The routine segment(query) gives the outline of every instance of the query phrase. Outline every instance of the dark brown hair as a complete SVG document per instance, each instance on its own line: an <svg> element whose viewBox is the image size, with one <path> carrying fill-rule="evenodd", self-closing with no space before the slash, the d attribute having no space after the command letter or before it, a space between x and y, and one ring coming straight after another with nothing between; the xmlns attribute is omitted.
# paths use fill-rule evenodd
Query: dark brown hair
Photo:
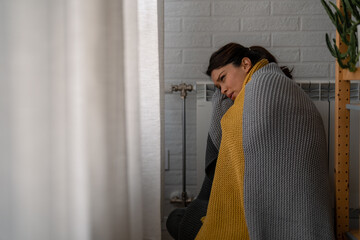
<svg viewBox="0 0 360 240"><path fill-rule="evenodd" d="M247 48L239 44L235 43L229 43L222 47L211 55L208 68L206 72L207 75L210 76L212 71L219 68L231 63L235 66L240 66L243 58L248 57L251 61L254 66L259 60L266 59L270 62L277 62L276 58L268 51L264 48L260 46L254 46ZM291 79L293 78L291 74L292 70L285 66L280 66L285 75Z"/></svg>

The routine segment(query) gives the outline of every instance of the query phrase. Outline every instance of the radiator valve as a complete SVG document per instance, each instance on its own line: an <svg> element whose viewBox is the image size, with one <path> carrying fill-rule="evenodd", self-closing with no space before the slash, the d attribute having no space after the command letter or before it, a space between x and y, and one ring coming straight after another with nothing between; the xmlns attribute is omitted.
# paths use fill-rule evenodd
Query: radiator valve
<svg viewBox="0 0 360 240"><path fill-rule="evenodd" d="M182 83L178 85L172 85L172 92L175 92L180 91L181 98L186 98L187 94L187 92L191 92L193 90L193 86L191 84L187 85L186 83Z"/></svg>

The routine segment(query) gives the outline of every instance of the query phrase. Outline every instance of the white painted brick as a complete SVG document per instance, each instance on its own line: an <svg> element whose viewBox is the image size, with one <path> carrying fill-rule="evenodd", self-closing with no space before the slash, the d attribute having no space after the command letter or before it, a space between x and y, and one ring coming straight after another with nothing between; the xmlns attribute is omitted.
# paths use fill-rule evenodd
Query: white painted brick
<svg viewBox="0 0 360 240"><path fill-rule="evenodd" d="M322 5L320 0L319 1L309 0L302 0L300 1L286 1L272 2L271 7L272 5L271 9L272 15L307 15L322 14L326 14L326 13Z"/></svg>
<svg viewBox="0 0 360 240"><path fill-rule="evenodd" d="M177 110L182 109L182 99L180 96L180 92L174 92L170 94L165 94L165 111L169 109L173 110ZM187 110L191 110L196 109L196 92L194 91L190 91L192 92L188 92L188 94L186 98L186 108ZM167 80L167 84L171 82L171 85L177 85L181 83L192 84L195 86L195 84L191 82L192 78L191 80L187 79L180 79L172 81L173 79L169 80L171 81ZM194 79L195 81L199 81L199 79Z"/></svg>
<svg viewBox="0 0 360 240"><path fill-rule="evenodd" d="M181 148L180 151L171 151L170 149L169 165L169 169L172 170L178 170L182 169L182 155ZM186 159L186 168L189 170L196 170L197 165L196 160L196 154L189 154L187 150ZM178 148L180 147L183 145L179 145ZM193 144L196 145L196 143Z"/></svg>
<svg viewBox="0 0 360 240"><path fill-rule="evenodd" d="M187 64L165 64L164 72L165 76L165 78L184 78L188 79L195 78L197 79L202 78L207 78L204 72L206 71L206 70L205 66L201 65Z"/></svg>
<svg viewBox="0 0 360 240"><path fill-rule="evenodd" d="M183 55L184 63L193 63L208 64L211 54L216 50L210 49L211 50L205 49L196 49L192 50L188 49L184 49L186 50L183 50Z"/></svg>
<svg viewBox="0 0 360 240"><path fill-rule="evenodd" d="M176 141L180 139L182 141L183 128L182 130L183 125L182 123L178 124L169 123L165 124L165 133L168 133L166 137L167 140L172 141ZM190 125L187 121L186 126L186 141L194 141L196 137L196 128L195 123Z"/></svg>
<svg viewBox="0 0 360 240"><path fill-rule="evenodd" d="M321 32L281 32L277 33L273 33L272 36L272 45L280 47L281 46L297 46L295 47L304 46L324 46L326 45L325 40L325 33Z"/></svg>
<svg viewBox="0 0 360 240"><path fill-rule="evenodd" d="M182 158L182 144L181 140L179 141L173 141L167 140L169 141L165 141L165 145L166 149L169 149L173 157L171 157L170 162L170 168L173 169L181 169L182 163L181 164ZM191 155L196 155L196 143L195 141L193 142L187 142L186 147L187 145L186 150L187 158ZM196 169L196 161L191 162L187 160L187 169Z"/></svg>
<svg viewBox="0 0 360 240"><path fill-rule="evenodd" d="M269 51L275 56L278 61L278 62L289 63L299 62L300 58L300 50L297 48L269 48Z"/></svg>
<svg viewBox="0 0 360 240"><path fill-rule="evenodd" d="M176 170L165 171L164 181L165 181L167 185L181 185L182 183L182 171ZM186 181L187 185L195 185L197 184L196 177L196 171L192 170L190 170L186 172Z"/></svg>
<svg viewBox="0 0 360 240"><path fill-rule="evenodd" d="M175 125L177 124L181 126L182 122L182 110L178 109L172 110L174 109L167 109L165 112L165 121L166 123L170 123ZM193 123L191 124L196 124L196 109L194 108L192 109L185 109L187 110L186 115L186 120L188 124Z"/></svg>
<svg viewBox="0 0 360 240"><path fill-rule="evenodd" d="M210 16L210 3L206 2L165 2L164 7L164 15L167 16Z"/></svg>
<svg viewBox="0 0 360 240"><path fill-rule="evenodd" d="M165 43L164 41L165 48L174 47L176 48L181 47L211 47L211 35L209 34L193 33L195 34L174 33L166 33L165 36Z"/></svg>
<svg viewBox="0 0 360 240"><path fill-rule="evenodd" d="M293 74L294 78L327 78L330 76L329 69L329 64L319 63L306 63L302 64L294 64L294 69Z"/></svg>
<svg viewBox="0 0 360 240"><path fill-rule="evenodd" d="M182 142L182 137L183 131L182 129L183 125L182 123L178 124L165 123L165 129L166 137L165 135L166 140L172 141L174 142L178 141ZM196 122L191 123L191 124L188 122L186 122L186 135L187 143L193 141L195 141L196 137Z"/></svg>
<svg viewBox="0 0 360 240"><path fill-rule="evenodd" d="M301 30L310 31L335 31L335 26L334 26L328 16L314 16L308 17L310 16L303 16L301 20Z"/></svg>
<svg viewBox="0 0 360 240"><path fill-rule="evenodd" d="M240 17L249 16L266 16L270 14L270 3L267 1L259 1L255 2L249 1L239 1L237 2L214 2L213 5L213 15L216 16L242 16Z"/></svg>
<svg viewBox="0 0 360 240"><path fill-rule="evenodd" d="M165 49L164 52L164 62L167 63L181 63L182 61L182 51L179 49Z"/></svg>
<svg viewBox="0 0 360 240"><path fill-rule="evenodd" d="M310 47L312 48L306 47L308 48L302 48L301 51L301 60L304 62L330 62L334 60L334 59L331 55L327 47Z"/></svg>
<svg viewBox="0 0 360 240"><path fill-rule="evenodd" d="M299 18L297 17L248 17L242 19L242 26L241 30L244 31L292 31L299 30Z"/></svg>
<svg viewBox="0 0 360 240"><path fill-rule="evenodd" d="M335 39L336 37L336 32L334 31L335 32L331 32L329 35L330 39Z"/></svg>
<svg viewBox="0 0 360 240"><path fill-rule="evenodd" d="M165 139L165 148L171 151L169 152L175 156L177 156L180 158L181 158L182 152L182 142L181 135L178 136L179 139L176 139L172 140L168 139L167 133L164 134L166 134ZM186 154L189 155L196 155L196 147L195 140L192 140L192 142L188 141L187 140L186 149Z"/></svg>
<svg viewBox="0 0 360 240"><path fill-rule="evenodd" d="M245 46L248 47L248 46L259 45L265 47L270 46L270 34L266 33L241 33L239 34L214 34L213 39L213 43L216 48L221 47L226 44L231 42L235 42Z"/></svg>
<svg viewBox="0 0 360 240"><path fill-rule="evenodd" d="M181 30L181 19L179 18L165 18L164 21L164 31L167 32L180 32Z"/></svg>
<svg viewBox="0 0 360 240"><path fill-rule="evenodd" d="M183 23L183 29L184 31L193 32L197 32L216 31L220 32L225 31L239 31L239 25L240 20L237 18L222 18L218 17L214 18L208 17L201 17L196 18L184 18Z"/></svg>
<svg viewBox="0 0 360 240"><path fill-rule="evenodd" d="M335 80L335 60L334 58L334 62L330 64L330 78L333 80Z"/></svg>

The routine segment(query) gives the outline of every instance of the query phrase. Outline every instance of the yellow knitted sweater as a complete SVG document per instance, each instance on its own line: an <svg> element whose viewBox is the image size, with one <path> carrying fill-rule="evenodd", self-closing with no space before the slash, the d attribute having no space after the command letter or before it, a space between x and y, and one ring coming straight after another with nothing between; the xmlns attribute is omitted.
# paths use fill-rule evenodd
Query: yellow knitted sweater
<svg viewBox="0 0 360 240"><path fill-rule="evenodd" d="M244 159L242 129L243 110L245 91L245 86L251 79L252 74L256 71L268 64L268 60L264 59L254 65L247 75L240 93L235 100L234 104L226 113L221 120L222 132L222 138L210 197L207 214L203 221L203 225L200 230L196 238L198 240L203 240L219 239L223 240L230 239L239 239L244 240L249 239L249 235L246 223L244 209L244 199L243 195L244 191L244 172L245 164Z"/></svg>

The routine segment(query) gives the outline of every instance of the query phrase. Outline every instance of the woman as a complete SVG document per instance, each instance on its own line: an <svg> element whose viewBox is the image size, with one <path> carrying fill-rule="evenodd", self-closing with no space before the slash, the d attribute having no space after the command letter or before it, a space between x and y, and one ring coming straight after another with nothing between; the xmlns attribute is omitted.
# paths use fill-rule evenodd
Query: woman
<svg viewBox="0 0 360 240"><path fill-rule="evenodd" d="M268 51L261 47L246 48L238 44L230 43L221 48L211 56L207 73L215 84L227 98L221 98L219 92L215 93L213 99L214 103L213 116L208 140L206 162L206 175L201 192L196 200L185 210L175 211L169 217L168 223L175 219L172 225L172 236L177 239L210 239L334 239L330 201L331 197L328 176L327 151L325 135L321 117L310 99L291 79L291 73L288 68L278 66L275 59ZM233 104L229 103L230 99L234 100Z"/></svg>
<svg viewBox="0 0 360 240"><path fill-rule="evenodd" d="M330 187L328 176L327 145L324 129L321 117L311 100L291 79L291 73L287 67L280 68L271 54L262 47L253 47L247 48L235 43L230 43L221 48L211 56L207 73L222 93L235 102L221 119L222 137L207 211L196 239L324 239L334 239L334 235L332 223Z"/></svg>

